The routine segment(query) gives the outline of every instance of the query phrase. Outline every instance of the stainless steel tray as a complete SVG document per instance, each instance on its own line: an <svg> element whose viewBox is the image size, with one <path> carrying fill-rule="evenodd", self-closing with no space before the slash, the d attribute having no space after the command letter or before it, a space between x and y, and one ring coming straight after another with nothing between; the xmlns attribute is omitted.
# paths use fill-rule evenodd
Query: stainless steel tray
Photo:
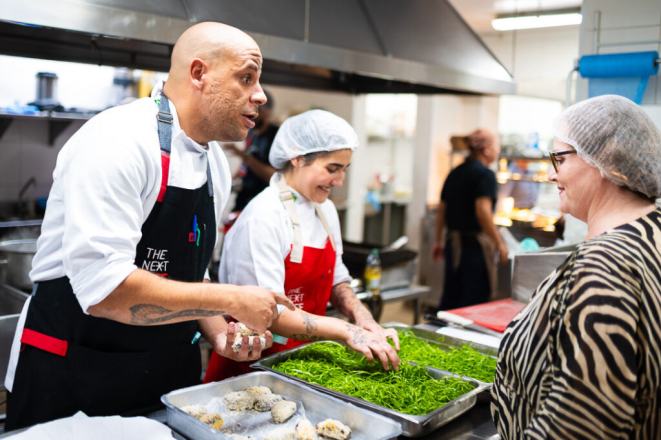
<svg viewBox="0 0 661 440"><path fill-rule="evenodd" d="M267 386L275 393L285 396L289 399L302 402L307 418L314 424L328 418L340 420L352 429L351 440L395 439L403 432L399 423L310 388L283 375L277 375L270 372L255 372L222 381L175 390L160 398L166 407L168 426L191 439L204 440L230 439L232 438L208 426L179 409L187 405L198 404L206 405L213 397L221 397L233 391L241 391L252 386Z"/></svg>
<svg viewBox="0 0 661 440"><path fill-rule="evenodd" d="M468 378L462 378L474 384L474 389L441 407L425 415L411 415L392 410L358 398L341 393L319 385L310 383L304 380L287 375L271 368L275 365L286 360L293 354L307 346L303 345L292 349L274 354L251 364L253 368L269 371L298 382L304 383L313 388L384 416L401 424L402 434L408 437L416 437L424 435L446 424L471 409L477 401L478 395L488 390L490 385ZM425 367L427 372L432 378L439 379L446 376L458 376L446 371ZM335 342L317 342L314 344L326 344Z"/></svg>

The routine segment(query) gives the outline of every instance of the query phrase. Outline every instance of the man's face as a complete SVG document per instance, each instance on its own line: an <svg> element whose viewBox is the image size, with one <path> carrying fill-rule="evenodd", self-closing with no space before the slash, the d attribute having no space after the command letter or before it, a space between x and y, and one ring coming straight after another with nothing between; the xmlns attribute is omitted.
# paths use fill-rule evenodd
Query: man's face
<svg viewBox="0 0 661 440"><path fill-rule="evenodd" d="M204 92L202 105L200 109L202 128L210 138L217 141L233 142L245 140L248 130L254 127L258 112L258 107L266 102L266 97L259 83L262 65L262 57L258 47L254 44L247 43L237 46L221 60L216 61L211 74L212 79L208 90Z"/></svg>

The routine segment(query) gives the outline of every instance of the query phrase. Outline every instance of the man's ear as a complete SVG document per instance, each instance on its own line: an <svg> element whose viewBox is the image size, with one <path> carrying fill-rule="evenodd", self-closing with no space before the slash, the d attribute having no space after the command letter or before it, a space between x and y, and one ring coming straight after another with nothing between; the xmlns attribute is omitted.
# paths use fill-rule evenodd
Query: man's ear
<svg viewBox="0 0 661 440"><path fill-rule="evenodd" d="M204 61L198 58L196 58L191 61L189 68L189 76L192 84L197 88L201 89L204 83L204 77L208 72L208 67Z"/></svg>

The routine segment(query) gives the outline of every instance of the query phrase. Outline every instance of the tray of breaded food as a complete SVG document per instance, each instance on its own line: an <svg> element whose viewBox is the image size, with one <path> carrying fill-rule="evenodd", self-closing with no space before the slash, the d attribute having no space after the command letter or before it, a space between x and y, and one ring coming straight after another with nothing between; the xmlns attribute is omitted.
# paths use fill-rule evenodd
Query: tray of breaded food
<svg viewBox="0 0 661 440"><path fill-rule="evenodd" d="M402 432L400 424L379 415L315 390L294 380L269 372L255 372L225 380L176 390L162 396L162 401L166 407L168 424L172 429L189 438L199 440L231 439L236 440L376 440L396 439Z"/></svg>

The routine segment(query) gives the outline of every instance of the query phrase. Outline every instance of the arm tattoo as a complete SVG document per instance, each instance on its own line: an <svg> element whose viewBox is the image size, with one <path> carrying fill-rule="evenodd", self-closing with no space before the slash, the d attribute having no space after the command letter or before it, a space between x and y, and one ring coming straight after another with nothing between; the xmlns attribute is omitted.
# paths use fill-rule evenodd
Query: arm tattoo
<svg viewBox="0 0 661 440"><path fill-rule="evenodd" d="M330 299L331 303L338 311L356 322L368 319L373 320L372 314L368 311L358 298L348 282L344 282L338 284L333 287Z"/></svg>
<svg viewBox="0 0 661 440"><path fill-rule="evenodd" d="M364 330L360 329L353 325L347 325L347 329L349 333L350 333L354 344L358 345L362 345L366 343L367 341L367 337Z"/></svg>
<svg viewBox="0 0 661 440"><path fill-rule="evenodd" d="M149 325L162 323L184 317L191 317L195 319L200 318L220 315L224 313L223 311L215 311L191 309L192 310L184 310L177 312L152 304L139 304L129 308L131 315L131 324L140 325Z"/></svg>
<svg viewBox="0 0 661 440"><path fill-rule="evenodd" d="M306 326L306 333L310 333L317 330L318 326L316 322L319 318L314 315L307 313L303 313L303 322Z"/></svg>
<svg viewBox="0 0 661 440"><path fill-rule="evenodd" d="M305 341L323 341L327 339L322 336L313 335L305 334L293 334L289 336L292 339L300 340Z"/></svg>

